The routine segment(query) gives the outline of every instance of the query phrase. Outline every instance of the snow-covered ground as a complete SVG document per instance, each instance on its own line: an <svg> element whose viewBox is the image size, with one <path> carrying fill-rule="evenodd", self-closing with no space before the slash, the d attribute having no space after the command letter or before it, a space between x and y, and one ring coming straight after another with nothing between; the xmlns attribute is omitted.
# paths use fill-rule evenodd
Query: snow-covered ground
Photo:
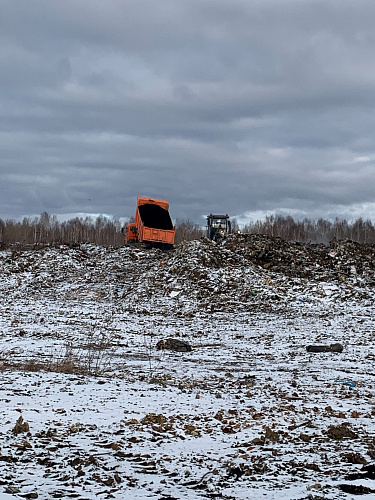
<svg viewBox="0 0 375 500"><path fill-rule="evenodd" d="M337 265L325 268L314 262L310 278L278 272L251 263L240 246L220 246L204 241L187 243L170 253L129 248L106 249L85 244L76 250L64 247L17 253L0 252L0 332L2 340L0 382L1 417L0 464L0 498L155 499L347 499L360 492L365 499L374 498L375 485L375 366L374 290L371 269L340 274L341 257L327 248ZM192 352L159 351L155 347L159 340L171 337L190 343ZM305 347L310 344L330 344L340 342L344 352L308 353Z"/></svg>

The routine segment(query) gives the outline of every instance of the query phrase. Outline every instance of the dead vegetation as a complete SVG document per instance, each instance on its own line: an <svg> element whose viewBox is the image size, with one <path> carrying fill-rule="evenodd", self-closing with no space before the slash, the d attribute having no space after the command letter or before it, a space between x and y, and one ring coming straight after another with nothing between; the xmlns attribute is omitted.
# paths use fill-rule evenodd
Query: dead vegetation
<svg viewBox="0 0 375 500"><path fill-rule="evenodd" d="M101 376L110 371L116 354L116 346L112 338L102 333L91 334L91 335L77 343L69 342L58 351L46 354L36 354L29 356L21 356L16 352L11 350L0 353L0 366L2 370L10 370L32 372L50 372L80 375Z"/></svg>

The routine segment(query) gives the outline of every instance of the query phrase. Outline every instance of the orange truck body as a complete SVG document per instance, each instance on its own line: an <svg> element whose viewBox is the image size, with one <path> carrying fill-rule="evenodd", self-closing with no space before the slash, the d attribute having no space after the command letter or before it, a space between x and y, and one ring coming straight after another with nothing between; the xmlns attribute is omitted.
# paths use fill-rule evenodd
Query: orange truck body
<svg viewBox="0 0 375 500"><path fill-rule="evenodd" d="M137 208L134 223L129 223L125 237L125 243L134 242L138 242L147 245L151 245L171 247L174 245L175 231L169 212L169 203L165 200L142 197L137 197Z"/></svg>

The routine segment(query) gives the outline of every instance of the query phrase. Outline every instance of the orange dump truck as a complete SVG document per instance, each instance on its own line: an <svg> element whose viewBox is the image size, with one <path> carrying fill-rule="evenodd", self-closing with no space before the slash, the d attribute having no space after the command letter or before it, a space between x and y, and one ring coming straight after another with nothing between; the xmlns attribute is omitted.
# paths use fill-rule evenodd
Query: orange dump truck
<svg viewBox="0 0 375 500"><path fill-rule="evenodd" d="M137 243L141 243L147 246L157 246L165 248L170 248L174 245L175 230L169 212L169 203L165 200L142 197L137 197L137 206L135 218L135 223L129 223L126 231L125 240L126 243L132 242Z"/></svg>

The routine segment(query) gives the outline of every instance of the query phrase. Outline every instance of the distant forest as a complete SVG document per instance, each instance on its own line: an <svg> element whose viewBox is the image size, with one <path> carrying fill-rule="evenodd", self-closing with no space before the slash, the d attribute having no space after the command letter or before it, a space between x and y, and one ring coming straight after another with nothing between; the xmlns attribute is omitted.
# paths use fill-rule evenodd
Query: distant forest
<svg viewBox="0 0 375 500"><path fill-rule="evenodd" d="M43 212L40 217L30 218L24 218L22 222L13 220L0 220L0 244L2 248L8 248L15 245L21 248L26 248L34 246L86 243L92 243L104 246L121 246L124 242L124 236L121 231L122 227L118 219L112 220L102 216L95 218L74 218L60 223L56 216ZM344 219L337 219L333 222L321 218L316 221L305 219L301 221L295 221L292 217L276 215L239 227L235 219L231 220L233 232L264 234L292 241L319 243L327 243L333 239L342 240L348 239L362 243L375 244L375 228L371 221L360 218L351 223ZM205 231L200 225L187 220L176 220L176 243L198 239L205 235Z"/></svg>
<svg viewBox="0 0 375 500"><path fill-rule="evenodd" d="M104 246L120 246L124 244L124 235L121 231L122 225L119 219L111 219L101 216L94 218L89 217L83 218L76 217L60 223L56 216L43 212L40 217L30 218L24 218L21 222L11 219L3 221L0 217L0 247L7 248L14 246L21 248L26 248L50 245L72 245L80 243L91 243ZM176 221L176 235L175 240L176 244L184 240L198 239L206 233L200 226L189 221Z"/></svg>
<svg viewBox="0 0 375 500"><path fill-rule="evenodd" d="M333 222L320 218L316 221L305 218L303 221L296 221L290 216L267 216L264 220L246 224L240 231L246 233L266 234L272 236L277 236L289 241L296 241L304 243L329 243L332 239L343 240L349 239L360 243L375 244L375 227L369 219L359 218L353 222L337 218Z"/></svg>

